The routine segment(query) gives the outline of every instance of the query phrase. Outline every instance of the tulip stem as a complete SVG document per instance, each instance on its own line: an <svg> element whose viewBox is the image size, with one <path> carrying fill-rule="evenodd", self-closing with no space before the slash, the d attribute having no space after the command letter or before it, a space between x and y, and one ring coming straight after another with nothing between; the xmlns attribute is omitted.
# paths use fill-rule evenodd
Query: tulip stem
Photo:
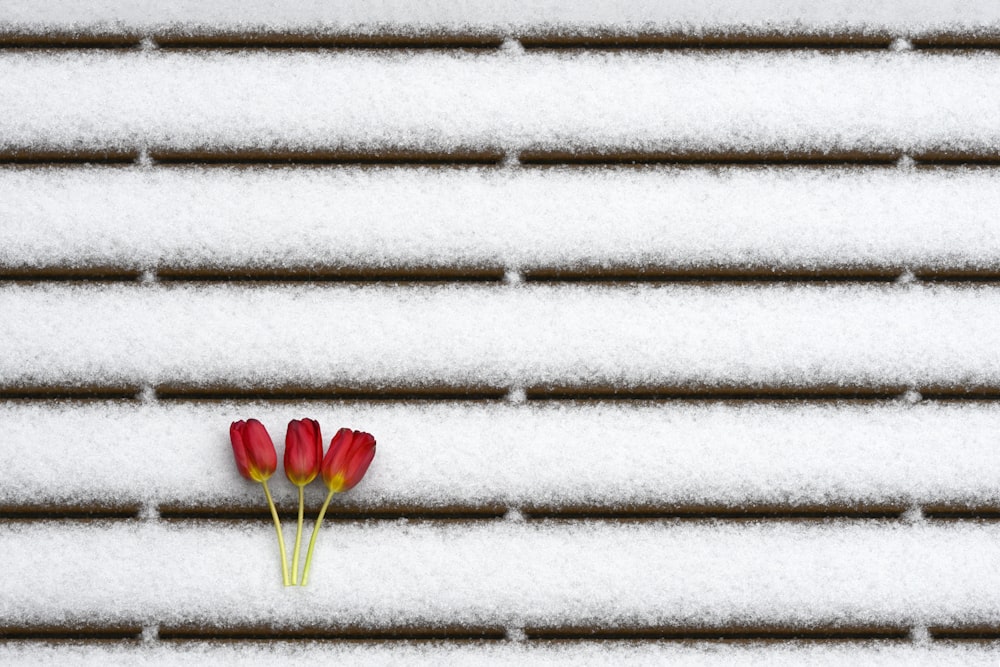
<svg viewBox="0 0 1000 667"><path fill-rule="evenodd" d="M286 550L279 518L270 492L265 479L262 484L276 529L277 536L281 558L283 583L286 587L291 585L288 568Z"/></svg>
<svg viewBox="0 0 1000 667"><path fill-rule="evenodd" d="M301 543L304 513L304 486L300 485L298 488L299 504L298 509L298 518L295 544L294 548L292 568L292 579L293 585L299 585L298 571L298 567L300 559Z"/></svg>
<svg viewBox="0 0 1000 667"><path fill-rule="evenodd" d="M324 518L329 504L335 492L332 489L328 494L320 511L313 530L307 551L306 559L301 584L304 587L307 583L316 541L319 530Z"/></svg>

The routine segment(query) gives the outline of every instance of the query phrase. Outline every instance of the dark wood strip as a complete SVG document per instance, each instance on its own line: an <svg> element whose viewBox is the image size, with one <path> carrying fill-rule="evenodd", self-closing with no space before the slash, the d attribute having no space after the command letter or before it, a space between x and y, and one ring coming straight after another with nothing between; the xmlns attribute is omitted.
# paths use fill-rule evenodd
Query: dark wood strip
<svg viewBox="0 0 1000 667"><path fill-rule="evenodd" d="M138 518L142 509L140 504L136 503L126 504L99 504L89 503L84 504L0 505L0 520L11 521L92 520L119 519L133 519Z"/></svg>
<svg viewBox="0 0 1000 667"><path fill-rule="evenodd" d="M921 509L924 517L931 520L966 521L1000 521L1000 505L979 504L940 503L924 505Z"/></svg>
<svg viewBox="0 0 1000 667"><path fill-rule="evenodd" d="M208 386L177 384L162 384L155 388L157 398L165 400L290 400L295 401L314 400L389 401L481 401L506 399L508 388L486 386L424 385L400 386L368 386L334 385L321 386L289 385L273 387L256 387L224 384Z"/></svg>
<svg viewBox="0 0 1000 667"><path fill-rule="evenodd" d="M1000 282L1000 267L993 266L973 267L951 268L944 267L934 268L918 268L913 271L915 279L933 282L947 282L952 283L967 282L971 283Z"/></svg>
<svg viewBox="0 0 1000 667"><path fill-rule="evenodd" d="M721 626L675 625L604 627L598 626L529 627L524 629L526 637L530 640L562 641L571 640L610 641L615 640L700 641L740 642L751 641L855 641L866 642L875 640L908 641L910 636L910 628L896 625L781 625L777 624L747 625L734 624Z"/></svg>
<svg viewBox="0 0 1000 667"><path fill-rule="evenodd" d="M460 505L451 504L437 506L400 503L374 506L361 506L341 503L329 506L325 520L339 521L394 520L402 519L452 521L475 521L502 519L508 511L504 504ZM160 518L169 521L251 521L271 522L272 518L266 505L243 506L237 505L217 505L211 506L176 503L163 503L158 508ZM276 503L281 519L297 520L297 505L284 506ZM307 513L313 517L317 516L322 499L308 500Z"/></svg>
<svg viewBox="0 0 1000 667"><path fill-rule="evenodd" d="M1000 387L983 385L931 385L917 389L924 400L945 401L991 401L1000 400Z"/></svg>
<svg viewBox="0 0 1000 667"><path fill-rule="evenodd" d="M972 49L1000 49L1000 32L994 29L975 33L971 32L965 33L944 33L913 38L910 41L914 48L919 49L961 50Z"/></svg>
<svg viewBox="0 0 1000 667"><path fill-rule="evenodd" d="M525 281L536 282L672 282L695 283L738 282L894 282L905 271L905 267L889 266L882 267L876 266L784 267L722 265L718 266L614 266L582 265L573 267L560 267L528 269L523 272Z"/></svg>
<svg viewBox="0 0 1000 667"><path fill-rule="evenodd" d="M136 641L140 639L142 634L142 627L137 625L116 625L70 624L63 625L51 624L39 624L35 625L14 625L0 626L0 641L7 642L13 641L76 642Z"/></svg>
<svg viewBox="0 0 1000 667"><path fill-rule="evenodd" d="M92 163L101 164L132 164L139 158L139 150L109 148L72 150L68 149L45 148L15 147L13 148L0 148L0 164L31 165L65 164L72 165Z"/></svg>
<svg viewBox="0 0 1000 667"><path fill-rule="evenodd" d="M341 282L493 282L499 283L503 281L505 273L503 267L447 266L402 266L380 267L346 266L321 266L237 267L200 267L168 266L157 268L156 278L166 281L318 281Z"/></svg>
<svg viewBox="0 0 1000 667"><path fill-rule="evenodd" d="M556 386L550 385L529 387L525 390L527 400L679 400L804 401L871 400L891 400L900 398L909 388L901 386L834 385L793 386L697 385L653 385L629 387L613 386Z"/></svg>
<svg viewBox="0 0 1000 667"><path fill-rule="evenodd" d="M805 166L853 165L895 166L904 153L897 150L834 150L830 151L796 150L751 151L722 149L718 150L594 150L582 148L578 150L524 150L519 155L520 164L527 166L581 165L633 165L674 164L678 165Z"/></svg>
<svg viewBox="0 0 1000 667"><path fill-rule="evenodd" d="M332 623L328 626L285 627L265 625L221 626L202 624L168 625L159 627L159 640L164 641L265 641L291 640L320 641L326 640L369 641L498 641L506 639L506 630L498 626L471 624L419 624L384 627L348 625L337 625Z"/></svg>
<svg viewBox="0 0 1000 667"><path fill-rule="evenodd" d="M525 398L530 401L837 401L849 400L880 401L890 400L985 401L1000 400L1000 387L971 385L913 387L890 385L719 385L671 384L627 386L605 385L538 385L525 388ZM485 385L416 384L412 385L357 385L349 384L256 386L221 383L208 385L178 383L161 384L154 388L156 398L169 401L440 401L503 401L510 395L510 388ZM140 384L122 384L108 385L0 385L0 400L140 400L143 389Z"/></svg>
<svg viewBox="0 0 1000 667"><path fill-rule="evenodd" d="M1000 401L1000 387L974 386L936 386L928 387L836 385L785 386L705 385L652 385L630 386L598 385L541 385L529 387L524 392L528 401L832 401L855 400L871 401L902 400L912 394L918 400L959 401ZM484 385L412 385L370 386L345 384L258 386L227 384L200 385L168 382L155 387L155 398L169 401L395 401L500 401L508 399L510 388ZM139 400L143 388L137 384L108 385L0 385L0 400Z"/></svg>
<svg viewBox="0 0 1000 667"><path fill-rule="evenodd" d="M208 31L188 33L174 32L158 34L151 37L158 47L169 49L234 49L257 48L284 49L495 49L503 44L504 36L494 33L464 33L430 32L365 34L309 32L237 32Z"/></svg>
<svg viewBox="0 0 1000 667"><path fill-rule="evenodd" d="M656 32L628 33L608 31L579 33L539 33L520 36L519 40L526 49L760 49L884 49L889 47L894 39L889 34L858 33L804 33L765 31L754 32L746 31L718 32L699 34L680 32Z"/></svg>
<svg viewBox="0 0 1000 667"><path fill-rule="evenodd" d="M137 401L141 388L137 385L35 385L31 386L15 385L0 385L0 400L120 400Z"/></svg>
<svg viewBox="0 0 1000 667"><path fill-rule="evenodd" d="M137 34L123 33L51 32L47 33L9 32L0 31L0 48L62 49L115 49L138 48L141 44L141 36Z"/></svg>
<svg viewBox="0 0 1000 667"><path fill-rule="evenodd" d="M763 283L893 283L909 270L915 280L954 283L1000 283L1000 267L937 267L933 268L867 265L851 266L776 267L744 265L685 266L655 265L578 265L530 268L522 271L523 281L542 283L677 283L710 285L716 283L744 284ZM504 283L507 271L501 266L404 266L317 265L311 266L177 266L160 266L149 275L165 282L255 282L434 283L470 282L475 283ZM0 280L33 282L54 281L127 282L142 281L146 274L142 269L129 266L100 265L62 266L0 266Z"/></svg>
<svg viewBox="0 0 1000 667"><path fill-rule="evenodd" d="M1000 166L1000 152L995 149L972 150L946 150L926 151L915 153L911 156L914 160L917 167L925 167L982 166L987 167Z"/></svg>
<svg viewBox="0 0 1000 667"><path fill-rule="evenodd" d="M271 150L249 149L152 149L149 155L154 162L164 164L235 165L314 165L337 164L368 165L470 165L474 166L499 165L505 158L505 152L493 149L456 149L452 151L441 151L401 148L368 151L347 149L279 149Z"/></svg>
<svg viewBox="0 0 1000 667"><path fill-rule="evenodd" d="M1000 640L1000 625L984 623L985 624L968 624L949 626L933 626L928 629L931 639L938 641L987 641L992 642Z"/></svg>
<svg viewBox="0 0 1000 667"><path fill-rule="evenodd" d="M617 506L585 505L549 506L524 507L521 512L527 520L658 520L662 519L759 521L764 520L823 520L834 519L897 520L909 509L906 505L898 503L788 504L758 504L737 505L713 504L663 505L654 504Z"/></svg>
<svg viewBox="0 0 1000 667"><path fill-rule="evenodd" d="M143 271L135 268L106 265L76 266L6 266L0 265L0 280L23 281L87 281L110 282L132 282L140 280Z"/></svg>

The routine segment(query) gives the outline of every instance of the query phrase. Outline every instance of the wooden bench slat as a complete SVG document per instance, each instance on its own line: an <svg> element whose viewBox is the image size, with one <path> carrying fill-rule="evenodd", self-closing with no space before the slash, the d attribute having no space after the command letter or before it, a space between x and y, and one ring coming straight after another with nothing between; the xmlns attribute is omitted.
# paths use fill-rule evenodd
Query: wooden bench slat
<svg viewBox="0 0 1000 667"><path fill-rule="evenodd" d="M400 53L374 56L369 53L155 53L94 51L53 54L14 51L0 54L0 151L10 159L53 159L60 154L149 150L152 157L171 160L266 159L269 151L282 160L289 152L307 160L313 150L323 159L353 159L351 155L406 159L405 154L453 155L455 159L481 161L493 153L533 152L536 160L599 159L607 152L614 159L739 159L893 160L902 152L943 156L968 154L996 160L1000 146L1000 56L987 52L959 55L884 53L825 55L796 52L695 54L485 54Z"/></svg>
<svg viewBox="0 0 1000 667"><path fill-rule="evenodd" d="M594 404L548 405L284 402L162 403L158 405L86 403L0 402L0 458L5 480L0 490L0 511L10 515L36 507L35 518L73 509L156 506L174 515L251 515L267 520L260 487L238 477L227 435L231 421L256 417L266 424L281 455L287 421L308 416L320 420L327 445L336 429L344 426L372 432L380 443L376 461L363 483L331 506L332 516L428 515L458 513L500 516L509 507L538 512L640 515L755 514L770 510L837 514L849 508L906 508L913 504L998 508L1000 407L994 404L749 404ZM294 508L295 492L279 468L271 489L284 509ZM306 489L308 504L318 506L326 492L319 480Z"/></svg>
<svg viewBox="0 0 1000 667"><path fill-rule="evenodd" d="M273 169L8 169L0 169L0 215L11 223L0 227L0 274L23 277L78 273L89 267L135 276L142 270L157 270L161 276L359 277L372 276L499 276L508 268L534 276L658 277L717 276L729 277L894 276L908 269L919 276L1000 274L1000 230L994 215L1000 207L1000 177L992 171L798 170L527 170L523 171L331 168Z"/></svg>
<svg viewBox="0 0 1000 667"><path fill-rule="evenodd" d="M152 646L28 644L0 644L0 658L8 663L28 666L70 663L86 667L142 661L142 665L197 666L207 664L235 664L266 667L277 660L320 661L325 663L378 667L404 665L471 664L489 667L516 667L527 664L543 664L555 667L570 667L581 664L610 667L669 664L684 667L725 667L735 664L797 667L803 665L863 664L878 667L967 667L993 667L996 659L995 648L984 644L915 646L892 642L854 645L841 643L809 642L787 645L709 643L700 645L664 642L637 643L546 643L541 645L396 642L385 644L350 642L293 644L252 642L247 644L221 643L211 644L169 643Z"/></svg>
<svg viewBox="0 0 1000 667"><path fill-rule="evenodd" d="M0 287L0 343L0 386L11 389L72 384L106 386L150 383L168 388L238 393L248 388L284 387L300 391L433 391L437 388L524 388L541 396L579 388L611 396L618 388L641 392L713 392L800 389L817 393L869 392L900 393L909 388L963 392L1000 385L999 293L994 287L898 286L623 286L456 286L127 285L9 285Z"/></svg>
<svg viewBox="0 0 1000 667"><path fill-rule="evenodd" d="M0 623L25 625L49 623L159 624L161 633L170 628L235 628L265 625L273 628L346 627L390 628L450 625L537 628L700 626L891 626L996 623L1000 618L1000 573L987 565L1000 559L1000 527L990 524L904 526L873 523L702 525L660 523L625 525L603 523L532 525L497 522L482 524L331 524L319 534L309 588L289 591L282 588L273 526L97 524L73 525L58 523L0 527L6 576L0 582Z"/></svg>

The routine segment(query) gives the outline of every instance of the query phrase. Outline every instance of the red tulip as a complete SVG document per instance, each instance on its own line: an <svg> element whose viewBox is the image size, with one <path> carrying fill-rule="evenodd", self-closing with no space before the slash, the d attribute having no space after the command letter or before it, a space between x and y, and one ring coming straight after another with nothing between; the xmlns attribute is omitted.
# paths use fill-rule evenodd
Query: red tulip
<svg viewBox="0 0 1000 667"><path fill-rule="evenodd" d="M320 471L320 466L323 456L323 442L319 423L311 419L289 421L285 442L284 467L286 476L294 485L303 486L313 481Z"/></svg>
<svg viewBox="0 0 1000 667"><path fill-rule="evenodd" d="M354 487L363 477L375 455L376 442L373 436L369 433L343 428L334 435L329 449L323 459L321 469L324 482L331 493L346 491Z"/></svg>
<svg viewBox="0 0 1000 667"><path fill-rule="evenodd" d="M275 472L277 465L277 458L276 451L270 436L261 422L255 419L243 420L231 423L230 432L231 440L238 470L243 477L258 482L264 482Z"/></svg>

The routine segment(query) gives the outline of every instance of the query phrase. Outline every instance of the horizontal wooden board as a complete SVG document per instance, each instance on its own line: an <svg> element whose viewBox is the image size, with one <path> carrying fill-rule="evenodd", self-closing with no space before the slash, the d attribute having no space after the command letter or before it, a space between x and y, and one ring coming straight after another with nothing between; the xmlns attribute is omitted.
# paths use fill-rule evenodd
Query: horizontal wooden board
<svg viewBox="0 0 1000 667"><path fill-rule="evenodd" d="M843 277L891 279L908 270L920 276L1000 275L1000 174L994 170L798 169L562 169L558 170L301 168L289 169L144 168L0 168L0 214L8 223L0 227L0 275L16 277L137 275L147 269L166 277L384 278L421 276L501 279L505 270L519 270L529 277L661 278L724 277L774 278Z"/></svg>
<svg viewBox="0 0 1000 667"><path fill-rule="evenodd" d="M996 30L1000 15L993 3L944 1L918 4L897 0L873 4L855 0L838 0L819 4L800 0L777 3L760 0L732 3L716 0L701 2L630 2L551 0L541 3L519 0L478 0L457 4L445 1L421 3L419 11L406 1L372 3L342 0L334 4L306 3L278 6L265 2L174 2L166 6L155 2L66 2L34 3L29 0L4 0L2 32L20 36L153 35L173 38L240 35L321 36L346 38L373 35L495 35L603 35L608 33L670 36L764 35L768 37L826 35L858 38L991 34Z"/></svg>
<svg viewBox="0 0 1000 667"><path fill-rule="evenodd" d="M196 666L207 664L272 665L278 660L319 661L360 666L409 666L429 667L442 664L473 664L488 667L519 667L526 664L538 664L556 667L584 664L610 667L669 664L685 667L707 667L741 665L768 667L832 666L853 663L881 667L984 667L995 665L995 651L987 646L910 646L897 643L862 645L839 644L749 645L658 643L611 642L601 645L593 643L526 645L512 643L483 645L397 642L380 645L362 642L293 644L274 642L238 645L223 643L205 646L170 642L154 646L92 646L31 644L0 645L0 658L11 664L30 666L72 663L84 667L126 663L147 665Z"/></svg>
<svg viewBox="0 0 1000 667"><path fill-rule="evenodd" d="M433 525L379 524L332 524L320 533L308 588L288 590L282 587L272 526L168 525L129 523L76 525L56 523L0 526L5 572L0 624L22 626L51 624L159 625L160 633L236 632L241 628L388 628L448 626L522 628L529 633L571 627L625 628L751 626L860 627L996 623L1000 618L1000 574L990 565L1000 557L1000 525L905 526L873 523L722 525L585 523L540 525L508 523Z"/></svg>
<svg viewBox="0 0 1000 667"><path fill-rule="evenodd" d="M113 386L150 383L175 394L187 387L224 395L255 387L300 390L405 392L407 387L433 392L438 388L520 388L542 394L576 388L608 394L619 388L656 393L741 390L772 387L812 391L901 393L908 388L964 392L995 388L1000 382L1000 293L994 287L838 286L700 287L474 286L351 286L107 285L9 284L0 288L0 337L5 353L0 360L0 384L7 389L68 385Z"/></svg>
<svg viewBox="0 0 1000 667"><path fill-rule="evenodd" d="M451 154L457 159L482 160L483 152L530 152L536 161L553 152L557 160L625 153L669 159L671 155L746 153L793 157L894 160L901 152L997 157L1000 146L1000 56L990 53L939 55L888 52L861 54L770 53L526 54L509 51L488 54L313 52L296 53L84 52L47 53L8 51L0 55L0 151L13 161L40 155L148 150L154 160L240 159L241 152L310 153L348 156L408 153Z"/></svg>
<svg viewBox="0 0 1000 667"><path fill-rule="evenodd" d="M484 404L308 402L135 403L62 403L12 401L0 404L0 461L5 481L0 490L0 516L23 517L110 515L133 516L151 505L167 517L215 517L268 519L260 487L238 477L227 435L231 421L256 417L267 425L280 453L288 420L307 416L320 420L328 440L342 426L369 431L378 441L378 456L363 484L331 505L331 517L501 517L511 507L528 516L720 516L741 517L899 514L914 504L972 514L975 508L1000 508L1000 452L994 443L1000 428L1000 407L994 404L897 403L804 405L784 404ZM279 468L271 487L283 510L294 510L295 493ZM320 481L307 488L307 503L316 509L326 493Z"/></svg>

